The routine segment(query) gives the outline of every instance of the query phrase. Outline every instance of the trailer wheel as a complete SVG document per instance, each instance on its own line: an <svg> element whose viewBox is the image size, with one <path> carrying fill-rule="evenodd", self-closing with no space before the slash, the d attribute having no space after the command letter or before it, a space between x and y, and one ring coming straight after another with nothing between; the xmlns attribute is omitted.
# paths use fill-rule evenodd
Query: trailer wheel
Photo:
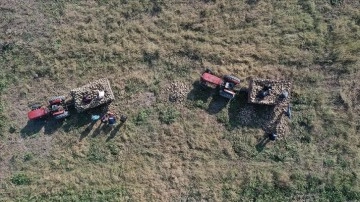
<svg viewBox="0 0 360 202"><path fill-rule="evenodd" d="M71 115L70 114L68 111L64 111L64 113L62 114L60 114L54 117L54 118L58 120L63 119Z"/></svg>
<svg viewBox="0 0 360 202"><path fill-rule="evenodd" d="M66 97L65 99L65 96L57 96L53 97L49 99L49 103L51 104L55 101L60 99L61 101L65 101Z"/></svg>
<svg viewBox="0 0 360 202"><path fill-rule="evenodd" d="M234 76L230 75L225 75L224 78L225 81L231 82L237 84L241 83L240 82L240 79Z"/></svg>

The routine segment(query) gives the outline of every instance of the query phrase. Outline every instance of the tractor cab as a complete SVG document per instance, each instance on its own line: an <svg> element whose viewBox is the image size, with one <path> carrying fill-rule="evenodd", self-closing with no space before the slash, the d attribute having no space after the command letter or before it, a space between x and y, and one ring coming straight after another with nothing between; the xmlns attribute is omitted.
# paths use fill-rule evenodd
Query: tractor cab
<svg viewBox="0 0 360 202"><path fill-rule="evenodd" d="M51 112L53 116L56 116L64 113L65 111L64 107L60 105L52 105L51 108Z"/></svg>
<svg viewBox="0 0 360 202"><path fill-rule="evenodd" d="M223 82L221 86L220 93L221 96L229 99L233 99L234 98L236 93L235 94L234 88L236 85L240 83L240 79L231 75L225 75L223 79Z"/></svg>
<svg viewBox="0 0 360 202"><path fill-rule="evenodd" d="M62 119L69 116L70 115L68 111L67 112L67 107L65 103L65 98L64 96L60 96L58 97L54 97L54 98L49 100L49 105L50 103L49 109L52 115L55 119Z"/></svg>
<svg viewBox="0 0 360 202"><path fill-rule="evenodd" d="M51 111L53 112L60 111L63 107L59 105L51 105Z"/></svg>
<svg viewBox="0 0 360 202"><path fill-rule="evenodd" d="M225 82L224 87L224 88L229 89L233 89L235 86L235 84L231 82Z"/></svg>

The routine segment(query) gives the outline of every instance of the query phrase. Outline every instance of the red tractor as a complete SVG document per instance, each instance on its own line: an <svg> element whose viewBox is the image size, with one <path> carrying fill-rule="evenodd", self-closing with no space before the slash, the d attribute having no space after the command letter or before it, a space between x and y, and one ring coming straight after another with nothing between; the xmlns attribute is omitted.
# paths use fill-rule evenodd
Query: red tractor
<svg viewBox="0 0 360 202"><path fill-rule="evenodd" d="M39 104L32 105L30 110L32 111L28 112L28 116L29 120L34 120L38 119L43 118L49 115L53 116L56 119L62 119L68 117L70 114L68 110L67 109L67 105L65 100L65 96L57 96L59 97L54 97L49 100L49 106L46 107Z"/></svg>
<svg viewBox="0 0 360 202"><path fill-rule="evenodd" d="M223 97L230 99L234 98L236 93L235 94L234 88L236 85L240 83L240 79L234 76L230 75L225 75L222 79L216 76L208 69L206 69L204 73L201 76L200 80L200 84L205 87L215 88L219 87L220 89L219 94Z"/></svg>

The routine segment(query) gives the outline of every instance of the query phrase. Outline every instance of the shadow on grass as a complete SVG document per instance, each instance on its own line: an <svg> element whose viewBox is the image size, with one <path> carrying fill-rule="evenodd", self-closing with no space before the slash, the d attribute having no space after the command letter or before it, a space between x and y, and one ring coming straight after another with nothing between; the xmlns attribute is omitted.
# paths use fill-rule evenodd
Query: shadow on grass
<svg viewBox="0 0 360 202"><path fill-rule="evenodd" d="M92 122L91 117L92 111L94 111L95 110L90 110L85 112L79 113L74 109L73 109L70 111L71 115L65 122L62 128L65 132L69 132L75 129L77 129L91 123ZM87 130L91 130L91 127L90 129ZM96 112L93 113L96 114Z"/></svg>
<svg viewBox="0 0 360 202"><path fill-rule="evenodd" d="M51 119L47 121L47 124L45 124L44 129L44 134L49 135L53 134L56 131L64 125L65 121L64 119L61 120Z"/></svg>
<svg viewBox="0 0 360 202"><path fill-rule="evenodd" d="M104 128L105 126L106 128L106 124L105 124L101 122L99 126L94 130L91 137L93 137L93 138L98 136L102 133L101 132Z"/></svg>
<svg viewBox="0 0 360 202"><path fill-rule="evenodd" d="M193 86L192 90L188 93L187 98L188 100L195 101L201 101L202 103L206 103L211 96L215 94L216 91L215 90L210 88L206 88L202 86L201 86L199 81L195 81L193 84Z"/></svg>
<svg viewBox="0 0 360 202"><path fill-rule="evenodd" d="M45 119L41 119L39 120L30 120L28 121L26 126L25 127L21 129L20 133L23 138L30 136L31 136L40 132L43 127L47 124L47 120Z"/></svg>
<svg viewBox="0 0 360 202"><path fill-rule="evenodd" d="M108 104L96 108L90 109L86 111L81 113L77 113L75 109L72 112L71 116L65 123L63 127L64 131L67 132L72 131L70 130L77 129L83 127L86 125L88 126L85 129L82 133L81 132L82 136L86 135L87 136L89 134L96 122L96 121L91 120L91 116L94 115L99 115L101 118L108 110L109 105Z"/></svg>
<svg viewBox="0 0 360 202"><path fill-rule="evenodd" d="M227 129L232 130L236 128L243 127L255 128L262 129L266 132L269 133L273 132L274 128L272 123L276 117L274 112L275 106L271 105L252 104L248 103L248 92L243 90L239 90L234 98L231 100L226 99L219 95L216 89L202 88L198 81L193 84L193 88L188 95L188 100L195 102L194 105L201 108L206 109L209 114L216 114L223 110L224 108L228 107L228 112L229 122L225 125L227 125ZM211 100L208 106L206 104L210 98L211 96Z"/></svg>
<svg viewBox="0 0 360 202"><path fill-rule="evenodd" d="M215 94L212 97L211 101L208 107L207 112L210 114L216 114L223 110L228 104L230 101L230 100L219 95Z"/></svg>
<svg viewBox="0 0 360 202"><path fill-rule="evenodd" d="M24 128L21 129L20 134L22 138L24 138L29 137L38 133L43 129L44 129L44 134L49 135L53 134L56 131L64 125L65 120L60 120L52 119L50 116L49 118L45 118L37 120L29 120Z"/></svg>
<svg viewBox="0 0 360 202"><path fill-rule="evenodd" d="M103 132L106 134L110 134L106 141L107 142L114 138L120 129L120 128L125 124L121 122L121 123L115 126L111 126L107 124L103 123L100 123L96 129L93 132L91 136L93 138L97 137L98 136ZM79 140L81 141L91 133L93 127L96 123L96 121L92 121L81 134Z"/></svg>
<svg viewBox="0 0 360 202"><path fill-rule="evenodd" d="M239 127L260 128L267 132L271 132L272 129L268 127L271 122L275 117L275 113L274 112L275 106L265 105L251 104L247 102L248 98L248 92L239 92L235 98L231 101L229 105L228 112L229 120L228 129L234 129Z"/></svg>
<svg viewBox="0 0 360 202"><path fill-rule="evenodd" d="M257 151L260 152L261 152L265 149L266 145L270 142L269 135L265 133L262 139L258 142L256 146L255 146Z"/></svg>
<svg viewBox="0 0 360 202"><path fill-rule="evenodd" d="M108 108L108 104L100 107L92 109L82 113L77 113L74 107L68 109L70 116L66 118L61 120L57 120L50 116L49 117L37 120L29 120L24 128L21 129L20 133L23 138L31 136L36 134L40 132L44 127L44 134L51 135L55 132L62 128L65 132L69 132L74 129L77 129L86 125L88 126L81 134L82 138L88 135L94 125L92 124L91 115L94 114L98 114L100 115L106 112Z"/></svg>
<svg viewBox="0 0 360 202"><path fill-rule="evenodd" d="M120 129L124 124L122 121L121 123L116 126L111 132L109 136L106 140L106 142L107 142L114 138L119 131Z"/></svg>
<svg viewBox="0 0 360 202"><path fill-rule="evenodd" d="M218 88L214 89L208 88L210 87L205 87L201 86L199 81L195 81L193 84L193 89L188 93L187 98L188 100L196 102L194 104L194 105L202 108L206 108L207 112L210 114L215 114L219 113L222 109L226 107L229 101L228 99L221 97L218 93L219 89ZM210 98L211 96L211 100L208 106L209 107L205 107L206 104Z"/></svg>
<svg viewBox="0 0 360 202"><path fill-rule="evenodd" d="M80 137L79 140L81 141L90 134L91 131L96 122L97 121L92 121L85 129L85 130L80 133Z"/></svg>

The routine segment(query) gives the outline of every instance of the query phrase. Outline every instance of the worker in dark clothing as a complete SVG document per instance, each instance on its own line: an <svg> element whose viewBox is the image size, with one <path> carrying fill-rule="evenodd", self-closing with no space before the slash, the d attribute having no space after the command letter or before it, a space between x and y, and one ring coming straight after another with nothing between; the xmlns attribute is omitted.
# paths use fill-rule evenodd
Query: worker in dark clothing
<svg viewBox="0 0 360 202"><path fill-rule="evenodd" d="M84 104L89 104L92 100L92 96L89 94L83 96L83 100L82 100Z"/></svg>
<svg viewBox="0 0 360 202"><path fill-rule="evenodd" d="M270 85L266 85L266 87L265 85L261 91L260 90L256 97L259 99L263 99L267 96L269 96L272 90L272 86Z"/></svg>
<svg viewBox="0 0 360 202"><path fill-rule="evenodd" d="M116 119L115 115L111 113L110 115L109 113L108 123L111 127L112 126L116 123Z"/></svg>
<svg viewBox="0 0 360 202"><path fill-rule="evenodd" d="M102 124L103 123L107 123L111 126L115 124L116 122L116 118L115 114L111 112L107 112L101 119Z"/></svg>
<svg viewBox="0 0 360 202"><path fill-rule="evenodd" d="M263 91L271 91L272 90L272 86L270 85L265 85L262 90Z"/></svg>
<svg viewBox="0 0 360 202"><path fill-rule="evenodd" d="M277 134L275 133L270 133L269 135L269 139L273 141L275 141L277 138Z"/></svg>
<svg viewBox="0 0 360 202"><path fill-rule="evenodd" d="M107 123L108 121L109 115L108 114L104 114L106 115L102 116L101 121L103 123Z"/></svg>

